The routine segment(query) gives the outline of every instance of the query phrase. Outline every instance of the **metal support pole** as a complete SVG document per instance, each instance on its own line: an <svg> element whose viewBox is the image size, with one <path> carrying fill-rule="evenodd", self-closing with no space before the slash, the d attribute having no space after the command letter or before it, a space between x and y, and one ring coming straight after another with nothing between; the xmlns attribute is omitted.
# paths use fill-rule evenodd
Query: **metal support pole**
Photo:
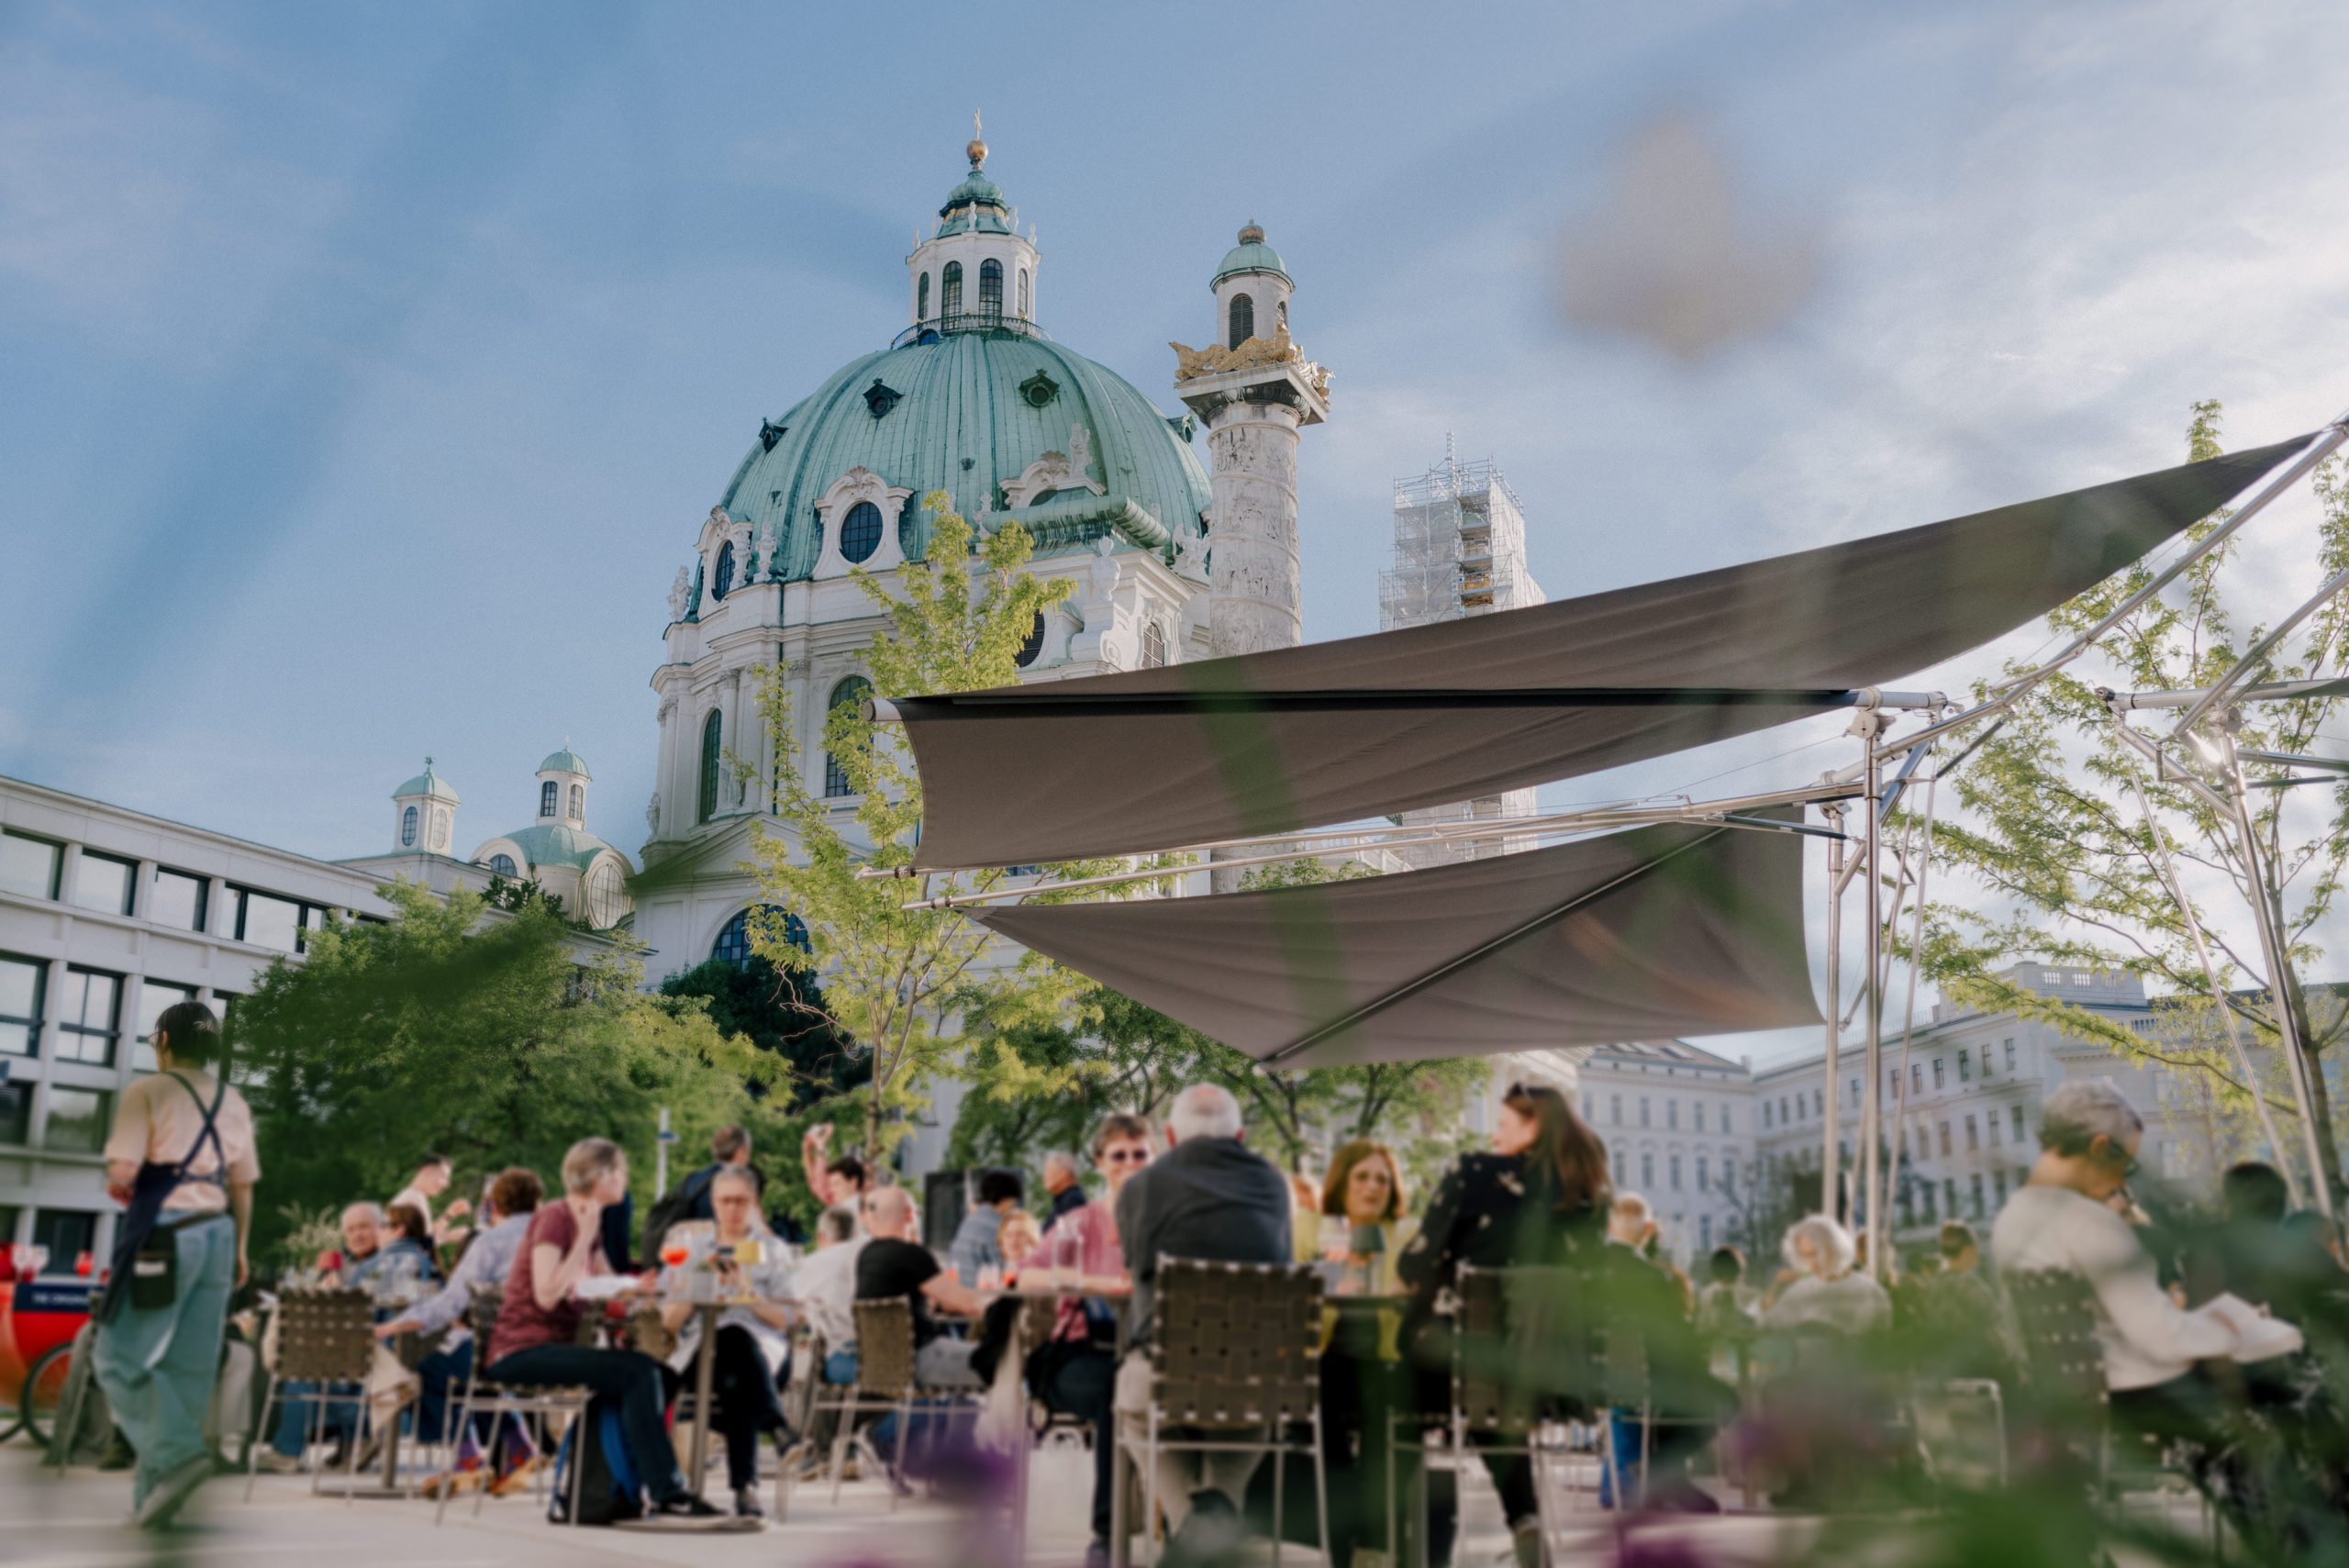
<svg viewBox="0 0 2349 1568"><path fill-rule="evenodd" d="M1830 841L1829 886L1824 1058L1824 1080L1831 1090L1837 1070L1841 1027L1841 914L1847 874L1847 842L1840 839ZM1837 1096L1831 1092L1822 1095L1824 1129L1821 1172L1820 1212L1832 1216L1838 1214L1839 1151L1837 1141ZM1825 808L1832 825L1840 826L1841 807L1831 806Z"/></svg>
<svg viewBox="0 0 2349 1568"><path fill-rule="evenodd" d="M2255 827L2247 805L2248 790L2231 731L2225 736L2227 776L2232 786L2233 812L2249 892L2265 955L2281 1043L2302 1122L2312 1186L2319 1209L2330 1220L2335 1216L2331 1179L2323 1162L2303 1046L2306 1036L2305 1020L2299 1017L2299 993L2289 967L2279 896L2273 893L2258 851Z"/></svg>
<svg viewBox="0 0 2349 1568"><path fill-rule="evenodd" d="M1894 1137L1898 1139L1904 1129L1907 1071L1913 1042L1918 983L1921 969L1922 926L1926 907L1928 874L1932 857L1932 835L1937 806L1938 774L1926 782L1924 809L1920 836L1921 844L1916 866L1910 958L1903 1033L1903 1053L1897 1075L1902 1088L1892 1099ZM1871 1190L1871 1214L1886 1217L1879 1229L1888 1234L1894 1206L1893 1185L1899 1161L1899 1151L1892 1151L1891 1168L1884 1173L1881 1185ZM1883 1074L1877 1073L1876 1081L1880 1085Z"/></svg>
<svg viewBox="0 0 2349 1568"><path fill-rule="evenodd" d="M1874 1205L1879 1181L1878 1128L1881 1055L1883 923L1881 859L1882 777L1875 742L1875 728L1870 727L1861 736L1866 762L1864 838L1866 923L1865 1083L1863 1089L1861 1119L1860 1190L1866 1208L1855 1201L1852 1221L1867 1225L1870 1234L1868 1267L1872 1278L1884 1279L1888 1240Z"/></svg>

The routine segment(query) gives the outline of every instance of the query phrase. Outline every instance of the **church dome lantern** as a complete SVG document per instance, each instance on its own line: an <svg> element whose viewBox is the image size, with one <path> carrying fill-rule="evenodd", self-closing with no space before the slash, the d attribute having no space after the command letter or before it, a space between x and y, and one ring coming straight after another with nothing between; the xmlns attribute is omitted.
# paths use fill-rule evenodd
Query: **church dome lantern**
<svg viewBox="0 0 2349 1568"><path fill-rule="evenodd" d="M913 318L900 340L926 341L951 333L977 331L1035 332L1035 287L1040 259L1031 234L1024 239L1001 187L983 171L989 148L975 135L966 148L970 171L949 193L934 229L926 239L917 230L917 243L907 261Z"/></svg>
<svg viewBox="0 0 2349 1568"><path fill-rule="evenodd" d="M395 816L394 837L395 850L403 852L448 854L453 830L453 812L461 803L457 791L435 773L433 759L428 756L423 772L400 784L394 792Z"/></svg>

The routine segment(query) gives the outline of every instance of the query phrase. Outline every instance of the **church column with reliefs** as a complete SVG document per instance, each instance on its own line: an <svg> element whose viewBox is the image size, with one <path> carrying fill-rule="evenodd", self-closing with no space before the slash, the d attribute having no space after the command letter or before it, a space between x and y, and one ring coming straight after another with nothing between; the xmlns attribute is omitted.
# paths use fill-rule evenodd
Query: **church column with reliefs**
<svg viewBox="0 0 2349 1568"><path fill-rule="evenodd" d="M1300 558L1297 528L1297 458L1301 429L1327 418L1328 372L1307 360L1288 333L1287 306L1294 284L1259 228L1252 223L1240 231L1239 243L1226 257L1210 284L1217 301L1217 339L1200 350L1177 343L1176 394L1208 428L1212 496L1208 536L1210 647L1220 657L1296 645L1301 640Z"/></svg>

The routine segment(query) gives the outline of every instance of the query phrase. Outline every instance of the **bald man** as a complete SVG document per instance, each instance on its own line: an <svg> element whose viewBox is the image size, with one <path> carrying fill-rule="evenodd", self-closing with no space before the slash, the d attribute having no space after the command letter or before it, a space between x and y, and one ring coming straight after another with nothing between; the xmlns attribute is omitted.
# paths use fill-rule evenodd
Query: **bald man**
<svg viewBox="0 0 2349 1568"><path fill-rule="evenodd" d="M856 1262L856 1300L864 1301L910 1297L913 1303L918 1377L922 1384L935 1387L980 1389L985 1385L969 1365L979 1341L948 1337L935 1318L937 1314L975 1319L984 1307L973 1291L943 1271L935 1257L918 1242L919 1217L909 1195L904 1188L886 1185L865 1194L863 1213L869 1240Z"/></svg>

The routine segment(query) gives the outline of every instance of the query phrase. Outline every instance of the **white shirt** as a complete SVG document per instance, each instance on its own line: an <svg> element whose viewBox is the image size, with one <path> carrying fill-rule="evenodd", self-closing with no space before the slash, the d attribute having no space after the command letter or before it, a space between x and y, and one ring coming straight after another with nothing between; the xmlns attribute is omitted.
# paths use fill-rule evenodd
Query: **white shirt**
<svg viewBox="0 0 2349 1568"><path fill-rule="evenodd" d="M788 1360L790 1333L765 1321L746 1307L736 1306L718 1314L718 1327L738 1327L748 1332L773 1371L778 1373ZM772 1301L794 1298L796 1267L780 1254L778 1244L770 1237L764 1238L768 1247L775 1254L746 1268L743 1273L751 1294ZM702 1316L697 1312L685 1319L669 1362L680 1371L689 1367L700 1343ZM676 1299L682 1289L677 1283L681 1271L664 1265L658 1284L663 1299Z"/></svg>
<svg viewBox="0 0 2349 1568"><path fill-rule="evenodd" d="M827 1351L854 1349L857 1340L853 1308L858 1258L869 1239L861 1235L851 1240L829 1245L802 1261L796 1281L798 1296L813 1327L823 1336Z"/></svg>
<svg viewBox="0 0 2349 1568"><path fill-rule="evenodd" d="M1831 1280L1807 1274L1787 1285L1760 1320L1763 1327L1776 1331L1817 1324L1851 1336L1883 1329L1890 1318L1890 1303L1886 1292L1871 1276L1854 1271Z"/></svg>
<svg viewBox="0 0 2349 1568"><path fill-rule="evenodd" d="M432 1225L433 1212L430 1201L413 1184L396 1194L384 1207L386 1215L393 1208L404 1206L415 1207L420 1212L428 1227Z"/></svg>
<svg viewBox="0 0 2349 1568"><path fill-rule="evenodd" d="M2129 1223L2103 1206L2068 1188L2030 1184L2012 1195L1991 1231L1991 1253L2002 1273L2022 1270L2060 1270L2078 1273L2095 1292L2099 1338L2102 1346L2108 1385L2117 1392L2150 1387L2184 1375L2197 1360L2227 1356L2236 1348L2237 1333L2213 1317L2180 1309L2159 1284L2155 1264Z"/></svg>

